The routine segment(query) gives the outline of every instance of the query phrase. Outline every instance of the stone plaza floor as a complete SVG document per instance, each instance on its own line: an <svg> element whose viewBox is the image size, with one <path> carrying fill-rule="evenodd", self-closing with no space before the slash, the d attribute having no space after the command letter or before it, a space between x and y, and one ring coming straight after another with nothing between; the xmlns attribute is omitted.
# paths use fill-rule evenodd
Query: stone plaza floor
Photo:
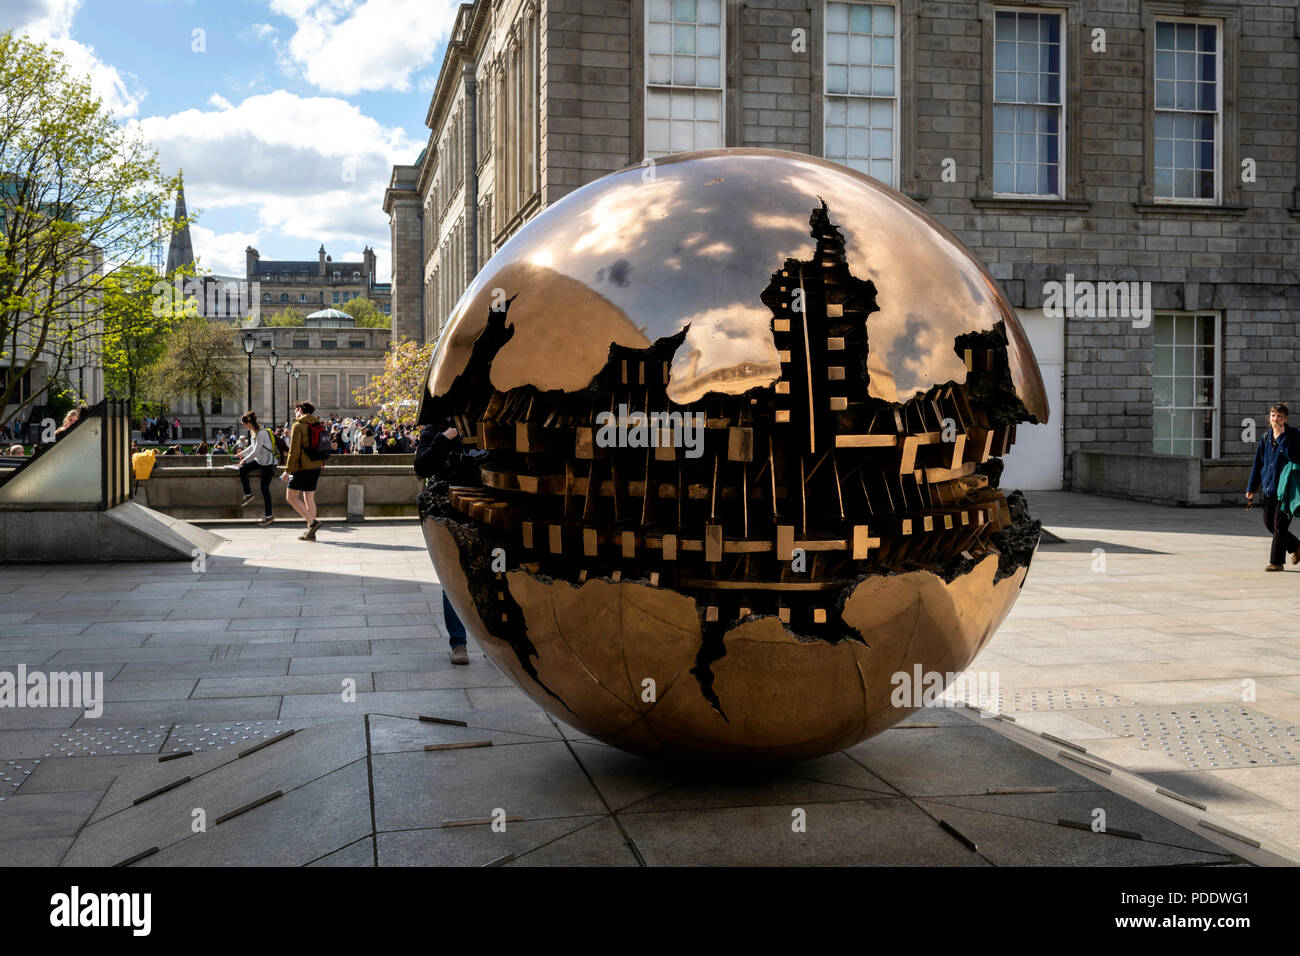
<svg viewBox="0 0 1300 956"><path fill-rule="evenodd" d="M474 650L468 668L450 665L438 586L416 522L326 523L315 544L296 541L299 525L211 524L228 541L198 572L186 563L0 566L0 669L101 671L106 682L104 712L97 720L71 710L0 708L0 864L542 865L808 864L1075 865L1276 864L1300 860L1300 622L1290 613L1300 573L1264 575L1267 547L1256 509L1179 510L1065 493L1034 493L1030 509L1065 543L1043 543L1014 611L973 668L997 676L1000 720L958 706L922 710L898 727L841 753L758 776L713 777L666 767L622 753L552 720ZM1107 832L1089 829L1104 809ZM419 721L424 714L467 726ZM208 829L195 833L196 810Z"/></svg>

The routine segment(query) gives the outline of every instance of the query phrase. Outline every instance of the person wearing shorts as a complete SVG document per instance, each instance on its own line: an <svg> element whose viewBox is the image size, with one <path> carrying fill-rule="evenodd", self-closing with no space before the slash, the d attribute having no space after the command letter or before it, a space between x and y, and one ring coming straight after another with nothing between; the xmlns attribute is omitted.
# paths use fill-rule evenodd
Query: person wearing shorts
<svg viewBox="0 0 1300 956"><path fill-rule="evenodd" d="M312 458L308 451L310 447L309 430L311 425L320 423L314 414L315 408L311 402L304 401L295 405L295 420L291 430L290 448L281 480L287 481L286 499L288 504L307 521L307 530L299 536L299 540L314 541L320 523L316 512L315 493L322 469L323 463Z"/></svg>

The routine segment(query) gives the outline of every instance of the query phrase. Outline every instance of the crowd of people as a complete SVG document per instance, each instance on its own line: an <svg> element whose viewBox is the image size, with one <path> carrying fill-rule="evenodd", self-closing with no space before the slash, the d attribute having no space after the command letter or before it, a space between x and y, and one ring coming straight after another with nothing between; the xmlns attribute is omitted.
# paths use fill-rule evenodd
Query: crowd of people
<svg viewBox="0 0 1300 956"><path fill-rule="evenodd" d="M134 423L146 442L165 443L181 437L181 424L178 418L169 419L165 416L145 416L138 424Z"/></svg>

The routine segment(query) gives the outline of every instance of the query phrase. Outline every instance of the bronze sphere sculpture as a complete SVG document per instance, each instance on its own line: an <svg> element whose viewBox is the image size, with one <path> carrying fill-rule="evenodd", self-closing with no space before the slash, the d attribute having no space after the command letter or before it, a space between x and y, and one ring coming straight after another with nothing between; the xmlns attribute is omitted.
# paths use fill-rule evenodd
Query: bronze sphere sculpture
<svg viewBox="0 0 1300 956"><path fill-rule="evenodd" d="M815 157L772 150L724 149L675 155L605 176L562 199L528 222L489 260L446 319L430 371L420 421L454 421L470 450L420 498L426 542L451 603L488 656L555 718L610 744L651 757L771 763L815 757L852 745L898 722L920 702L897 699L898 674L960 672L970 664L1012 607L1037 544L1038 530L1018 494L1004 495L997 482L1018 422L1045 422L1048 406L1036 363L1013 312L986 271L954 236L899 193L853 170Z"/></svg>

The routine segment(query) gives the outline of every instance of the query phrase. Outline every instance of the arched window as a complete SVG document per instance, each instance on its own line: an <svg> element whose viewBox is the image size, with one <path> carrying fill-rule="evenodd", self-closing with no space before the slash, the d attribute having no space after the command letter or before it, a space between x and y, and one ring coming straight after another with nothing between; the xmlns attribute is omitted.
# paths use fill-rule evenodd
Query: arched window
<svg viewBox="0 0 1300 956"><path fill-rule="evenodd" d="M282 293L280 297L280 303L289 303L289 295L286 293Z"/></svg>
<svg viewBox="0 0 1300 956"><path fill-rule="evenodd" d="M270 293L263 293L262 300L263 303L269 303L272 301Z"/></svg>

